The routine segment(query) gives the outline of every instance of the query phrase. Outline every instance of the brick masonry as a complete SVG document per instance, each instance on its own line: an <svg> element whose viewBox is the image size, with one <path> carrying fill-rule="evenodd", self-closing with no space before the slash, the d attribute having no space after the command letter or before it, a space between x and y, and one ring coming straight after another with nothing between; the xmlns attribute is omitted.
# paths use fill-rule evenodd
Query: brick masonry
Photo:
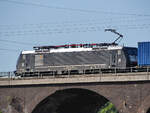
<svg viewBox="0 0 150 113"><path fill-rule="evenodd" d="M133 82L115 82L95 83L84 83L64 84L35 85L15 86L1 86L0 89L0 111L3 113L32 113L33 110L36 106L38 104L44 99L52 94L57 91L66 89L75 88L87 89L91 91L93 91L103 96L112 102L115 106L118 109L119 113L147 113L147 111L150 107L150 82L148 81L137 81Z"/></svg>

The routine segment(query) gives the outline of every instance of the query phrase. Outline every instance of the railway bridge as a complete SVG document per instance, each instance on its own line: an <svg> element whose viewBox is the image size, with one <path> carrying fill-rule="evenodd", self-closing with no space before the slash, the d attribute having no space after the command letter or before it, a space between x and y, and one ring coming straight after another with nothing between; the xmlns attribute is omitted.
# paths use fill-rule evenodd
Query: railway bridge
<svg viewBox="0 0 150 113"><path fill-rule="evenodd" d="M85 112L90 113L96 113L97 109L108 101L114 104L115 108L117 109L119 113L150 113L150 76L149 72L135 72L133 73L126 73L108 74L82 75L75 76L75 75L70 76L52 77L40 77L42 76L31 78L23 78L25 77L19 78L0 78L0 113L77 113L81 113Z"/></svg>

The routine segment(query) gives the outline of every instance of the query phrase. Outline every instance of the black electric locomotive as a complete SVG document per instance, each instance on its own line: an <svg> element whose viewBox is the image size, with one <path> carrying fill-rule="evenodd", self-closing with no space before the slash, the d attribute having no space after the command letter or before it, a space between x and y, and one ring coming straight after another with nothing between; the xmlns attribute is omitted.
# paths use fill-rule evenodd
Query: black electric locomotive
<svg viewBox="0 0 150 113"><path fill-rule="evenodd" d="M16 67L16 75L21 75L21 77L24 73L24 76L28 75L33 76L31 75L36 75L36 73L40 73L42 75L49 75L56 74L54 75L69 74L73 73L80 74L87 73L91 71L95 71L95 72L101 69L111 69L115 68L120 69L124 69L128 67L132 67L137 65L137 48L120 46L114 43L101 43L97 44L73 44L69 45L49 46L42 46L34 47L34 51L22 51L18 59L18 61Z"/></svg>

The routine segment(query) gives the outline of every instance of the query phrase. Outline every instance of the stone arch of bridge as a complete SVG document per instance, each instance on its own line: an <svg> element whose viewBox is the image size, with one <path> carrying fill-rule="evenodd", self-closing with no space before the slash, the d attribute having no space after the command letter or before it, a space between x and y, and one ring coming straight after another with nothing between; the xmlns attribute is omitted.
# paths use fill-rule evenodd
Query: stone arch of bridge
<svg viewBox="0 0 150 113"><path fill-rule="evenodd" d="M150 113L150 96L146 96L148 97L145 97L143 101L141 101L141 104L139 108L137 113Z"/></svg>
<svg viewBox="0 0 150 113"><path fill-rule="evenodd" d="M103 96L98 93L95 92L88 89L76 88L68 88L66 89L58 90L44 99L38 104L36 106L33 110L32 113L97 113L100 109L100 108L105 106L105 108L108 102L109 104L109 100L107 99ZM116 108L115 110L117 111Z"/></svg>
<svg viewBox="0 0 150 113"><path fill-rule="evenodd" d="M149 108L146 113L150 113L150 108Z"/></svg>

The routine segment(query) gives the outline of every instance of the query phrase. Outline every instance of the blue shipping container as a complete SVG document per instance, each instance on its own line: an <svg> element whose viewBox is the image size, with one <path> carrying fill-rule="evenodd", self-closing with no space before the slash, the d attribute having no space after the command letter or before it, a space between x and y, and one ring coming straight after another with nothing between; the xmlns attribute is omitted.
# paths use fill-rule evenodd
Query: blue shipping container
<svg viewBox="0 0 150 113"><path fill-rule="evenodd" d="M150 66L150 42L139 42L138 45L138 66Z"/></svg>

